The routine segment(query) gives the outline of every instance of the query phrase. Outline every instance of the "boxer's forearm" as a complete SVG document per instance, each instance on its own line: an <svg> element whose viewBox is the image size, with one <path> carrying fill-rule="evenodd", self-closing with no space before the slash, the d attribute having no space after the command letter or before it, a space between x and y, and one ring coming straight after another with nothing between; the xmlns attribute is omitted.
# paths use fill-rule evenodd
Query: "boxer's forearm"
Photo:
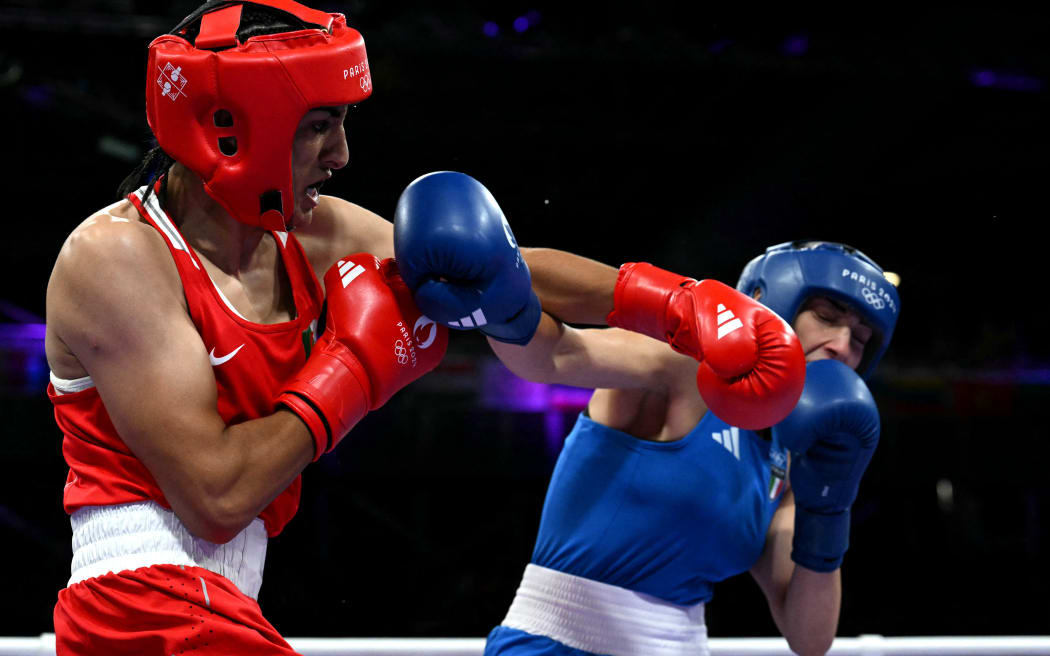
<svg viewBox="0 0 1050 656"><path fill-rule="evenodd" d="M787 589L783 615L778 623L792 650L801 655L822 654L829 650L837 630L841 600L841 579L839 570L826 573L813 571L796 565Z"/></svg>
<svg viewBox="0 0 1050 656"><path fill-rule="evenodd" d="M594 260L563 251L544 248L523 248L522 252L531 272L533 287L540 299L545 312L566 323L586 325L605 325L607 315L613 310L613 295L619 269Z"/></svg>

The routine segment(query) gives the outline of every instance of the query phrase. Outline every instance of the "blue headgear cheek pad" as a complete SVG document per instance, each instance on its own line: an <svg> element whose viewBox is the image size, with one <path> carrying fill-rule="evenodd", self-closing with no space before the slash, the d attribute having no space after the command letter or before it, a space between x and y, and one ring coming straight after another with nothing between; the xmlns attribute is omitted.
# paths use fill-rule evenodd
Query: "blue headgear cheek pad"
<svg viewBox="0 0 1050 656"><path fill-rule="evenodd" d="M756 289L761 290L760 301L791 324L807 298L824 295L846 302L871 326L873 333L857 371L864 378L870 375L888 348L899 315L900 301L896 287L885 278L883 270L873 261L862 253L844 245L830 242L799 246L794 241L769 247L764 254L748 262L738 282L736 289L751 296Z"/></svg>

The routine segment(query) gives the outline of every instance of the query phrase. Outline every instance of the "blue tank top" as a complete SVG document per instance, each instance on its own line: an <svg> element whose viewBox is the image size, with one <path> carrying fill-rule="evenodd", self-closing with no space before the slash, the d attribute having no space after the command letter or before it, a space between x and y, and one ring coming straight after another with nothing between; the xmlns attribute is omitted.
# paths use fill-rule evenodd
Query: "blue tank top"
<svg viewBox="0 0 1050 656"><path fill-rule="evenodd" d="M692 431L676 442L649 442L610 428L581 415L563 447L549 485L532 560L537 565L652 595L678 605L691 605L711 599L713 583L748 570L760 556L773 513L780 502L788 451L750 431L731 427L708 411Z"/></svg>

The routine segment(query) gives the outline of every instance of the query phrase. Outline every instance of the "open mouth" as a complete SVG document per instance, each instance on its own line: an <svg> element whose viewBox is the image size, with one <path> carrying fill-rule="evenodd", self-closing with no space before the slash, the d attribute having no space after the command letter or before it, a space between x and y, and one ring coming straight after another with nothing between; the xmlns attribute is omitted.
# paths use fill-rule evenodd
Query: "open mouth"
<svg viewBox="0 0 1050 656"><path fill-rule="evenodd" d="M326 180L321 180L305 187L305 193L308 198L315 203L317 203L320 195L320 191Z"/></svg>

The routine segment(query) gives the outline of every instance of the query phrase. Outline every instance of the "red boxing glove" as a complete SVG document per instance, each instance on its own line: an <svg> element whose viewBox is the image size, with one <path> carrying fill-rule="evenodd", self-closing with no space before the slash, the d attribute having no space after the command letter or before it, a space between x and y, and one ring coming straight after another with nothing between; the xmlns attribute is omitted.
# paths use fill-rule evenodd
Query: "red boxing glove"
<svg viewBox="0 0 1050 656"><path fill-rule="evenodd" d="M805 381L805 357L798 339L791 327L775 313L753 299L715 280L698 281L657 268L647 263L627 263L620 268L614 295L614 310L608 315L607 324L641 333L668 342L672 348L701 362L697 376L698 390L710 409L723 421L743 429L758 430L778 423L790 413L800 397Z"/></svg>
<svg viewBox="0 0 1050 656"><path fill-rule="evenodd" d="M415 304L392 259L381 261L369 254L355 254L343 258L330 268L324 278L327 299L324 331L313 347L309 358L298 374L284 386L276 401L293 411L306 423L315 441L315 460L332 449L367 412L379 408L397 391L436 367L444 356L448 341L448 330L422 314Z"/></svg>

